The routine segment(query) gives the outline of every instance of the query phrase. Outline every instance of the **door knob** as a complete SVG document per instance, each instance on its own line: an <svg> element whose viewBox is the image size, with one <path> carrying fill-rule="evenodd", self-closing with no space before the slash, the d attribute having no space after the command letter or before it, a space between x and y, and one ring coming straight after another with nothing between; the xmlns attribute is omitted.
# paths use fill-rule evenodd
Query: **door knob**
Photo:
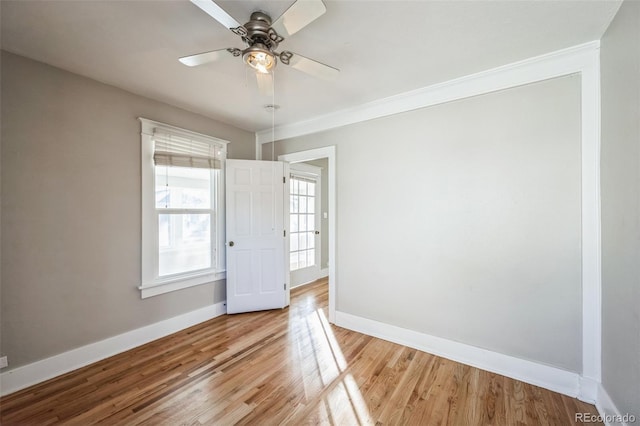
<svg viewBox="0 0 640 426"><path fill-rule="evenodd" d="M234 242L232 241L231 241L228 243L230 247L233 247L234 246Z"/></svg>
<svg viewBox="0 0 640 426"><path fill-rule="evenodd" d="M315 235L319 235L320 233L320 231L315 231Z"/></svg>

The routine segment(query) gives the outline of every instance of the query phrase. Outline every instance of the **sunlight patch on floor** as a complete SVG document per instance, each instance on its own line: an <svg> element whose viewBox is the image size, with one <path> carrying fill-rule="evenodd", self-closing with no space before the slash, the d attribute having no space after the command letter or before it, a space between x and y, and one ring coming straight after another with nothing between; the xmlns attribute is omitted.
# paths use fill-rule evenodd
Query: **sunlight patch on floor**
<svg viewBox="0 0 640 426"><path fill-rule="evenodd" d="M345 424L352 425L373 424L369 410L355 379L351 374L344 374L348 366L346 360L323 309L317 309L314 315L307 316L305 320L307 331L305 340L312 345L312 351L315 358L315 374L303 374L305 390L315 389L320 392L324 389L329 389L310 414L310 419L318 423L341 425Z"/></svg>

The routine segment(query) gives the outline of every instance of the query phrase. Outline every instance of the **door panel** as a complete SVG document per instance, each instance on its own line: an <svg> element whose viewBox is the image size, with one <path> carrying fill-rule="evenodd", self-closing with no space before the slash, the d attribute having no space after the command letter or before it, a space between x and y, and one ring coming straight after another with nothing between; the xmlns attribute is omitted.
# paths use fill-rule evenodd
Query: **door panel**
<svg viewBox="0 0 640 426"><path fill-rule="evenodd" d="M284 186L283 182L284 166L282 162L244 160L226 160L226 189L227 209L226 213L227 241L227 313L236 313L281 308L286 305L288 298L285 273L286 262L285 255L284 220Z"/></svg>
<svg viewBox="0 0 640 426"><path fill-rule="evenodd" d="M261 278L260 276L261 290L263 292L272 292L277 290L275 280L269 279L269 277L275 276L276 272L275 267L277 262L276 260L277 254L275 250L271 249L264 249L260 251Z"/></svg>
<svg viewBox="0 0 640 426"><path fill-rule="evenodd" d="M236 273L235 284L236 282L235 291L235 295L250 295L252 288L251 281L252 283L251 270L251 250L246 250L236 249L232 258L233 265L232 266Z"/></svg>
<svg viewBox="0 0 640 426"><path fill-rule="evenodd" d="M251 232L251 194L248 192L237 192L233 194L234 203L233 201L233 207L235 214L235 224L234 229L236 238L241 236L244 237L249 236Z"/></svg>

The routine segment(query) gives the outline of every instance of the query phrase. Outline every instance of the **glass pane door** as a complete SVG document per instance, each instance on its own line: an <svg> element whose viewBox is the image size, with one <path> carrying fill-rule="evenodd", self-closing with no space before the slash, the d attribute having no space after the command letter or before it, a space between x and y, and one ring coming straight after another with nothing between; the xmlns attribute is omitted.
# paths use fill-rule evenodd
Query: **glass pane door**
<svg viewBox="0 0 640 426"><path fill-rule="evenodd" d="M316 261L315 232L316 181L312 179L292 175L290 179L290 270L292 271L315 266Z"/></svg>

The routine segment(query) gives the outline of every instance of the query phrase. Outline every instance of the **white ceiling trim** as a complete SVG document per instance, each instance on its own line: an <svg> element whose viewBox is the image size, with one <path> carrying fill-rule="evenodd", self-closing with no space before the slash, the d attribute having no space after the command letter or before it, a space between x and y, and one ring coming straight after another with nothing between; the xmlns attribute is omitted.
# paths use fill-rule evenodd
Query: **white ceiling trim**
<svg viewBox="0 0 640 426"><path fill-rule="evenodd" d="M256 146L276 140L281 140L319 132L343 126L457 100L570 74L581 72L585 62L600 46L600 40L590 42L527 59L474 74L374 101L355 107L338 111L299 122L256 131Z"/></svg>

